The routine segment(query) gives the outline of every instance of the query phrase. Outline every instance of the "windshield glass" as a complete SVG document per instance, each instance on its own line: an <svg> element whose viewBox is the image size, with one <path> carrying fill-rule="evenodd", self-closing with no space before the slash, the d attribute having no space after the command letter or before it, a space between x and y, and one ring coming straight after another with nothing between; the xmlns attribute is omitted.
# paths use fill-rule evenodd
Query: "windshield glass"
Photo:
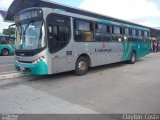
<svg viewBox="0 0 160 120"><path fill-rule="evenodd" d="M45 47L46 44L44 38L44 25L42 21L37 21L39 22L31 22L27 24L21 24L17 25L16 36L17 40L16 38L16 49L28 50L32 50L41 48Z"/></svg>

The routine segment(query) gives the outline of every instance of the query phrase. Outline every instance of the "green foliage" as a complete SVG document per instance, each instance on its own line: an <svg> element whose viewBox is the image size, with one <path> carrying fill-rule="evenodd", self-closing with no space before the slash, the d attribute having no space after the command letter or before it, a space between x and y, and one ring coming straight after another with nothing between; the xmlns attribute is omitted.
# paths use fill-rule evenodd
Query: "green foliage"
<svg viewBox="0 0 160 120"><path fill-rule="evenodd" d="M15 33L15 28L11 27L7 29L3 29L3 34L8 35L14 35Z"/></svg>

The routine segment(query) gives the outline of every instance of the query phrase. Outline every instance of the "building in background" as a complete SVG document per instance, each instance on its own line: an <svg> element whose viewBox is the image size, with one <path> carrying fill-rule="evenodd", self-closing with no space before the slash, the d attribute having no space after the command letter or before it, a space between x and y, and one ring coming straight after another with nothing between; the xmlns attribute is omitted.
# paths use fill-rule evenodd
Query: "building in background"
<svg viewBox="0 0 160 120"><path fill-rule="evenodd" d="M152 28L150 28L150 32L151 36L150 34L151 40L150 38L151 42L151 51L155 51L153 52L159 51L160 37L160 30Z"/></svg>

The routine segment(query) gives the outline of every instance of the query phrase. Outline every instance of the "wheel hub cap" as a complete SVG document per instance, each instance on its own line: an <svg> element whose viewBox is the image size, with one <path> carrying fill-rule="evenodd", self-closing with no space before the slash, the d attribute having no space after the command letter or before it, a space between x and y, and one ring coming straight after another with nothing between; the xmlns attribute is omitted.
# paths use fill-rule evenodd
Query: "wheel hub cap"
<svg viewBox="0 0 160 120"><path fill-rule="evenodd" d="M79 70L85 70L86 68L86 63L84 61L80 61L78 65Z"/></svg>

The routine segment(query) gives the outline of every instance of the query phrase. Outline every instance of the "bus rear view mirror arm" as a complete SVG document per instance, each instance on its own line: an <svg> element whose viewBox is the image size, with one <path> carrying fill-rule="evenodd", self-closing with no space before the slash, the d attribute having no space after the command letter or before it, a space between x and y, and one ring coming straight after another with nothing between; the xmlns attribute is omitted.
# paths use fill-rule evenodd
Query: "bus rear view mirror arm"
<svg viewBox="0 0 160 120"><path fill-rule="evenodd" d="M14 26L16 26L16 24L12 24L8 27L10 28Z"/></svg>

